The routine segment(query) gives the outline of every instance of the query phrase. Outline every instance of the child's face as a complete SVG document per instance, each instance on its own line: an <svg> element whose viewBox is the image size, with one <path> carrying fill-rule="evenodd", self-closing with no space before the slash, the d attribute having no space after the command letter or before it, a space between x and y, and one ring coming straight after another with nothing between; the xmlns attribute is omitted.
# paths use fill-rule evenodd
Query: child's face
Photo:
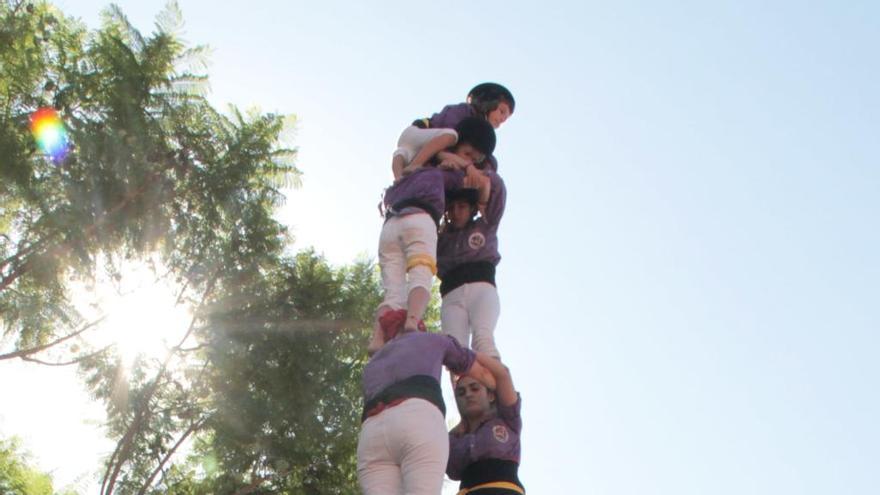
<svg viewBox="0 0 880 495"><path fill-rule="evenodd" d="M475 164L479 164L485 159L485 155L476 149L469 143L462 143L457 145L453 152L456 155L460 157L470 161Z"/></svg>
<svg viewBox="0 0 880 495"><path fill-rule="evenodd" d="M453 200L447 207L447 215L454 229L460 229L464 228L473 216L473 208L469 202L462 200Z"/></svg>
<svg viewBox="0 0 880 495"><path fill-rule="evenodd" d="M510 117L511 113L509 105L505 102L501 102L496 109L488 113L487 119L493 128L497 129Z"/></svg>

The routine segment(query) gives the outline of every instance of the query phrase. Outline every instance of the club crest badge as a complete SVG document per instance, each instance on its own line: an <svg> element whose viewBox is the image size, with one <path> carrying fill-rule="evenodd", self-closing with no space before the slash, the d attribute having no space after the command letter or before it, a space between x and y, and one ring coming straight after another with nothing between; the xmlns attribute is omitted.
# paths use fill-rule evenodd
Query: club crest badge
<svg viewBox="0 0 880 495"><path fill-rule="evenodd" d="M479 232L475 232L469 236L468 240L468 244L471 249L478 249L482 248L485 244L486 240L483 234Z"/></svg>
<svg viewBox="0 0 880 495"><path fill-rule="evenodd" d="M493 433L494 437L498 442L503 443L507 443L509 440L509 434L507 428L503 425L495 425L493 428Z"/></svg>

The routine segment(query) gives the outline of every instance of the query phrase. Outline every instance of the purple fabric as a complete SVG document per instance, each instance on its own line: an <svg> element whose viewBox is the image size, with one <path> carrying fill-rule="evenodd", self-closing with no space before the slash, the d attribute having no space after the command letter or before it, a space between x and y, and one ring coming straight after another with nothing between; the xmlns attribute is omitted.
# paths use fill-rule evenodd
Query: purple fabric
<svg viewBox="0 0 880 495"><path fill-rule="evenodd" d="M454 128L465 118L477 116L472 106L467 103L458 103L460 104L449 105L445 106L439 113L436 113L428 119L431 128Z"/></svg>
<svg viewBox="0 0 880 495"><path fill-rule="evenodd" d="M506 188L504 182L498 174L489 172L491 187L490 197L486 209L486 216L478 219L460 230L452 230L446 229L439 234L437 252L438 274L441 279L450 270L464 263L487 261L497 265L500 261L501 257L498 250L497 230L505 209L506 199Z"/></svg>
<svg viewBox="0 0 880 495"><path fill-rule="evenodd" d="M462 374L470 370L476 356L474 352L461 346L452 336L417 332L408 332L400 335L388 342L373 356L364 369L363 386L365 402L369 402L387 387L409 377L420 375L428 375L440 380L442 366L448 367L453 373Z"/></svg>
<svg viewBox="0 0 880 495"><path fill-rule="evenodd" d="M498 163L496 157L493 155L489 155L485 157L483 168L490 171L494 172L498 172Z"/></svg>
<svg viewBox="0 0 880 495"><path fill-rule="evenodd" d="M474 432L459 436L449 434L450 444L450 452L447 467L447 475L454 480L460 480L464 469L473 462L491 459L507 460L520 463L520 435L522 427L522 421L520 416L521 398L518 397L517 401L514 405L507 407L498 404L497 409L497 416L481 424Z"/></svg>
<svg viewBox="0 0 880 495"><path fill-rule="evenodd" d="M418 203L434 210L431 214L442 215L445 210L445 190L460 187L464 177L464 173L460 171L441 170L435 167L425 166L408 175L401 178L385 191L384 202L386 208L392 208L405 201Z"/></svg>

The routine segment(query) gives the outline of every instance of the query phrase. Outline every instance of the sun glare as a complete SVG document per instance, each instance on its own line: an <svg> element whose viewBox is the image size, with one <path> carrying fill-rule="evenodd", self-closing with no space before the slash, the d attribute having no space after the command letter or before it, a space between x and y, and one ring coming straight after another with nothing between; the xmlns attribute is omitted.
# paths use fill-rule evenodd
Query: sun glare
<svg viewBox="0 0 880 495"><path fill-rule="evenodd" d="M106 317L93 337L92 342L96 345L113 344L124 365L129 368L139 357L161 359L170 347L178 344L185 334L191 319L189 308L185 303L177 304L175 289L157 275L164 272L162 267L151 267L150 263L138 262L124 265L120 270L118 278L101 273L91 294L87 294L90 306Z"/></svg>

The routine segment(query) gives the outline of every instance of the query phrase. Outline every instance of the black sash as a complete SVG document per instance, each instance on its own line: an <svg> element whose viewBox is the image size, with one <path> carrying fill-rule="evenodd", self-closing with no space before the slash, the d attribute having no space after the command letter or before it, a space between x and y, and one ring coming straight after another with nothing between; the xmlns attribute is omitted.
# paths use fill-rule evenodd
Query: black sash
<svg viewBox="0 0 880 495"><path fill-rule="evenodd" d="M465 263L457 266L444 275L441 281L440 289L441 297L455 289L467 283L480 282L487 282L495 286L495 274L496 268L493 263L486 261L481 261L477 262Z"/></svg>
<svg viewBox="0 0 880 495"><path fill-rule="evenodd" d="M386 219L398 215L398 212L408 207L416 207L423 210L431 216L435 224L439 226L439 222L441 217L441 213L437 212L435 208L426 202L416 199L406 199L393 204L386 212Z"/></svg>
<svg viewBox="0 0 880 495"><path fill-rule="evenodd" d="M491 459L487 459L472 463L466 467L463 473L459 488L460 490L488 483L505 481L516 485L524 489L523 485L518 478L518 463L509 460ZM497 489L492 490L503 490L496 493L506 493L511 490ZM480 489L479 493L484 492Z"/></svg>
<svg viewBox="0 0 880 495"><path fill-rule="evenodd" d="M441 388L439 383L434 377L426 375L415 375L397 382L387 387L375 397L365 404L362 416L362 421L367 420L367 412L378 406L381 403L387 404L397 399L410 398L420 398L429 401L440 409L444 416L446 411Z"/></svg>

